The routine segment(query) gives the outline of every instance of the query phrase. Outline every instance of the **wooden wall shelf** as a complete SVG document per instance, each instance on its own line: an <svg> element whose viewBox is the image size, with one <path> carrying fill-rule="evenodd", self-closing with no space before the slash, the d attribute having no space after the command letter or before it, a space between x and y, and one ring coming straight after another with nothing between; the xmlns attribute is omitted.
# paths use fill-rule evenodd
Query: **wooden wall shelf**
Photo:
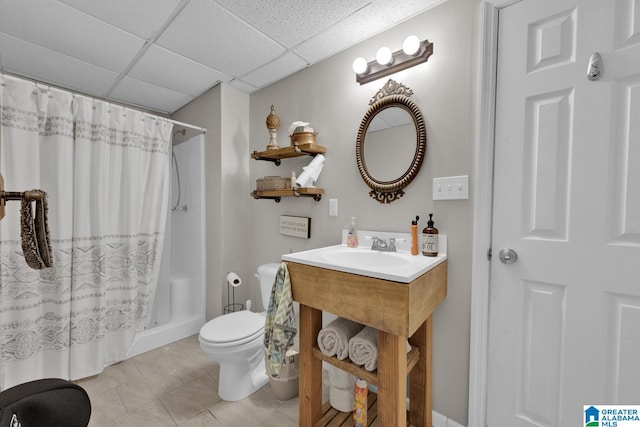
<svg viewBox="0 0 640 427"><path fill-rule="evenodd" d="M324 153L328 150L324 146L314 143L309 143L301 144L295 143L295 145L281 148L275 150L255 151L251 154L251 158L258 160L269 161L274 162L278 167L281 163L281 159L298 157L306 155L313 156Z"/></svg>
<svg viewBox="0 0 640 427"><path fill-rule="evenodd" d="M315 187L302 187L302 188L278 190L262 191L255 190L251 192L251 196L256 199L273 199L276 203L280 202L282 197L312 197L316 201L320 201L324 193L324 189Z"/></svg>

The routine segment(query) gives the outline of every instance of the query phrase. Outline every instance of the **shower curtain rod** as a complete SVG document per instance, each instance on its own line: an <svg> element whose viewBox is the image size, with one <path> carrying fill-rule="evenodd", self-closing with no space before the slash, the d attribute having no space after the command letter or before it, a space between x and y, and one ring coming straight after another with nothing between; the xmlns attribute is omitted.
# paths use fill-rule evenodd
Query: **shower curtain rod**
<svg viewBox="0 0 640 427"><path fill-rule="evenodd" d="M171 119L167 118L161 118L162 120L166 120L171 123L175 125L187 127L201 132L203 133L207 133L207 129L202 127L197 126L186 123Z"/></svg>
<svg viewBox="0 0 640 427"><path fill-rule="evenodd" d="M7 76L11 78L28 81L34 83L37 87L38 85L70 93L73 95L80 95L94 100L98 100L123 107L123 108L134 109L151 118L157 120L164 120L173 124L176 125L185 127L199 131L203 133L207 133L207 129L205 128L164 117L144 111L138 107L119 102L115 102L106 98L94 96L83 92L69 89L53 84L47 83L31 78L19 75L2 70L0 70L0 76Z"/></svg>

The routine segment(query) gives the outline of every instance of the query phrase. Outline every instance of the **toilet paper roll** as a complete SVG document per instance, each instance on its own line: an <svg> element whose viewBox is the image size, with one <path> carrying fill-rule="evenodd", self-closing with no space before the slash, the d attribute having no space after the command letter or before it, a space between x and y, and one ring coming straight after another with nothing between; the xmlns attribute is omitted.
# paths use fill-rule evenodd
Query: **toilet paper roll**
<svg viewBox="0 0 640 427"><path fill-rule="evenodd" d="M229 272L227 275L226 279L229 284L234 287L239 287L242 283L242 281L240 277L234 272Z"/></svg>

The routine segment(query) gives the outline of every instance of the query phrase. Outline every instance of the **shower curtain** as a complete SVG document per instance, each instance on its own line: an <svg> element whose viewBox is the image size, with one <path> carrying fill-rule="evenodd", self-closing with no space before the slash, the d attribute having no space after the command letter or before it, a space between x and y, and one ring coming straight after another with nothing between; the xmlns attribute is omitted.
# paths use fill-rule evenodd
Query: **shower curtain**
<svg viewBox="0 0 640 427"><path fill-rule="evenodd" d="M100 373L106 363L123 360L136 332L143 329L151 308L158 277L166 221L169 187L169 154L172 123L140 112L64 91L45 88L23 80L0 75L0 170L4 177L6 191L42 190L48 193L48 216L54 267L34 271L25 264L20 243L19 202L7 202L5 218L0 223L0 389L42 377L56 377L74 380Z"/></svg>

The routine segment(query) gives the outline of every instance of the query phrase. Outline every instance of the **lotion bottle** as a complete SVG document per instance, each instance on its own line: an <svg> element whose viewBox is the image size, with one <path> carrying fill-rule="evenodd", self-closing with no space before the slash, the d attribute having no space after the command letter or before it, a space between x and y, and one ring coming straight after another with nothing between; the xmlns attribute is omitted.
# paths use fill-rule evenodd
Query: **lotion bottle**
<svg viewBox="0 0 640 427"><path fill-rule="evenodd" d="M418 255L418 224L419 216L416 216L416 218L411 224L411 254L414 255Z"/></svg>
<svg viewBox="0 0 640 427"><path fill-rule="evenodd" d="M355 223L356 217L352 217L351 219L351 223L348 229L347 244L348 247L353 248L357 248L358 246L358 237L356 228Z"/></svg>
<svg viewBox="0 0 640 427"><path fill-rule="evenodd" d="M429 214L429 219L427 223L427 227L423 229L422 240L422 253L424 256L435 257L438 255L438 229L434 227L434 222L432 219L433 214Z"/></svg>
<svg viewBox="0 0 640 427"><path fill-rule="evenodd" d="M354 409L353 413L354 417L354 427L367 427L367 400L368 391L367 382L361 379L357 379L354 390Z"/></svg>

